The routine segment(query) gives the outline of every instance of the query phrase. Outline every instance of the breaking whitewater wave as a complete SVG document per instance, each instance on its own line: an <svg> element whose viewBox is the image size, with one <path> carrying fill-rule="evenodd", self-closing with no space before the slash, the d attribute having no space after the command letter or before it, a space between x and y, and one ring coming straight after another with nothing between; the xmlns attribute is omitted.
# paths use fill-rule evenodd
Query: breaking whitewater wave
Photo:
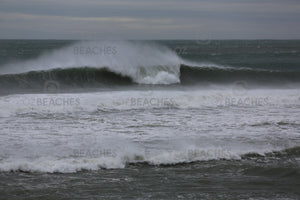
<svg viewBox="0 0 300 200"><path fill-rule="evenodd" d="M255 163L258 159L260 163L276 161L278 166L290 165L299 166L300 151L299 147L292 147L294 148L283 149L279 151L271 151L261 152L251 151L243 153L231 151L227 149L217 148L206 149L194 148L179 150L161 150L154 152L144 149L128 149L128 148L118 151L109 149L105 150L94 149L82 151L79 150L73 151L69 157L57 157L49 156L45 157L23 158L5 158L0 160L0 172L11 171L34 172L44 172L53 173L57 172L62 173L72 173L84 170L115 169L120 168L124 168L131 164L158 165L178 165L204 161L233 160L250 160ZM280 163L278 163L278 159L282 159Z"/></svg>
<svg viewBox="0 0 300 200"><path fill-rule="evenodd" d="M130 77L134 82L143 84L166 84L179 83L180 62L182 64L182 59L174 52L166 47L154 44L143 42L134 42L116 41L104 42L99 41L97 42L80 42L61 49L46 53L35 59L14 63L8 64L1 68L0 74L18 74L33 71L50 71L56 69L80 68L85 67L94 68L95 70L103 68L107 68L109 71L125 77Z"/></svg>
<svg viewBox="0 0 300 200"><path fill-rule="evenodd" d="M126 86L134 84L151 85L164 85L179 84L184 85L232 83L242 80L250 84L277 85L296 83L300 82L300 71L282 71L266 70L243 68L236 68L209 63L203 63L188 61L181 58L173 51L167 47L156 44L144 42L131 42L119 41L101 42L79 42L66 47L45 53L37 58L13 63L6 64L0 68L0 75L1 93L8 93L6 90L20 92L39 92L43 90L47 82L54 81L63 89L92 87L97 88L104 88L112 86Z"/></svg>

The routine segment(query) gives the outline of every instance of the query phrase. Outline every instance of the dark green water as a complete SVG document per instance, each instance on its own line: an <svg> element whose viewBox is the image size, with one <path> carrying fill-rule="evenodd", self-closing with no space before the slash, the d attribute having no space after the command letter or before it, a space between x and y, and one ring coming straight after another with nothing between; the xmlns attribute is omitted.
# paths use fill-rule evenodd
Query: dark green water
<svg viewBox="0 0 300 200"><path fill-rule="evenodd" d="M146 166L142 164L135 165L131 165L124 169L104 170L66 174L54 173L56 174L34 173L1 173L1 185L2 190L1 194L3 199L22 199L28 197L32 199L142 199L246 199L298 199L300 195L299 189L300 185L299 181L300 177L299 165L287 160L279 162L274 159L273 161L267 161L262 158L260 159L246 159L242 161L228 161L224 160L175 165L161 166Z"/></svg>

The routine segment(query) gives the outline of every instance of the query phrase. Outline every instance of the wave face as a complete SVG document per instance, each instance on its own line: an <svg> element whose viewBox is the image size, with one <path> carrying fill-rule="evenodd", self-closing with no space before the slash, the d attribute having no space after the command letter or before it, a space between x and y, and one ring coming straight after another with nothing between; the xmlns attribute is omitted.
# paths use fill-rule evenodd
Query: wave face
<svg viewBox="0 0 300 200"><path fill-rule="evenodd" d="M214 84L230 84L234 86L241 84L240 87L262 86L279 87L295 87L292 85L299 85L300 81L300 72L294 71L290 72L274 71L268 71L244 69L221 68L213 66L194 66L180 65L180 73L167 71L168 67L159 66L151 67L153 76L149 75L149 70L145 72L144 68L138 68L139 72L136 79L128 75L123 75L119 73L111 71L108 67L99 68L83 67L78 68L54 69L47 71L35 71L19 74L0 75L0 83L3 87L0 90L1 93L16 91L23 92L29 91L34 92L51 92L51 87L53 87L53 91L67 91L71 89L86 88L99 88L108 89L113 87L157 85L168 85L197 86L208 86ZM137 82L136 80L142 80L141 82ZM144 78L139 78L140 76Z"/></svg>
<svg viewBox="0 0 300 200"><path fill-rule="evenodd" d="M0 84L3 86L0 90L3 93L7 92L7 87L9 90L38 92L42 91L47 92L68 90L72 88L84 88L89 87L106 88L110 88L114 86L124 86L134 84L133 80L129 77L123 76L110 71L106 68L99 68L101 69L93 68L84 67L80 68L55 69L48 71L34 71L21 74L8 75L4 75L0 76Z"/></svg>

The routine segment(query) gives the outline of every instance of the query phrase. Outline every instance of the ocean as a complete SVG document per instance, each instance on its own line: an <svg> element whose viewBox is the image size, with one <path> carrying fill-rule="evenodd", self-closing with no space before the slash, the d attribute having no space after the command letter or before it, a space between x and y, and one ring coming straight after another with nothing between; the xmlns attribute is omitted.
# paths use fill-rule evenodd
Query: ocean
<svg viewBox="0 0 300 200"><path fill-rule="evenodd" d="M214 200L218 199L271 200L281 200L300 199L300 40L294 40L139 40L78 41L68 40L0 40L0 199L193 199Z"/></svg>

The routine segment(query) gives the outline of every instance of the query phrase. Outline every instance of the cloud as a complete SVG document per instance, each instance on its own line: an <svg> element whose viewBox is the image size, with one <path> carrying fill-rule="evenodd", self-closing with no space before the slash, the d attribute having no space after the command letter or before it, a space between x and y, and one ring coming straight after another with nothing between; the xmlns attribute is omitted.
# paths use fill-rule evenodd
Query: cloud
<svg viewBox="0 0 300 200"><path fill-rule="evenodd" d="M101 0L67 0L63 1L55 0L1 0L0 5L0 28L1 26L0 38L71 39L95 39L96 35L101 39L110 38L133 39L196 39L199 34L205 32L213 38L220 39L257 39L261 38L280 39L299 39L300 2L295 0L288 0L284 1L274 0L254 0L250 1L236 0L230 0L226 1L220 0L188 0L184 1L178 0L154 0L150 1L142 0L113 0L109 1Z"/></svg>

